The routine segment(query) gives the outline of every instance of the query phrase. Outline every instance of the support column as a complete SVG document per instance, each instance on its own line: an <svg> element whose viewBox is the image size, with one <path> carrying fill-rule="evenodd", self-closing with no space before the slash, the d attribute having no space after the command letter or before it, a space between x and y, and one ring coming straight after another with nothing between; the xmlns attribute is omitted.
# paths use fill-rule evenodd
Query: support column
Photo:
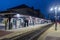
<svg viewBox="0 0 60 40"><path fill-rule="evenodd" d="M11 21L11 17L7 18L9 19L9 30L12 29L12 25L10 21Z"/></svg>

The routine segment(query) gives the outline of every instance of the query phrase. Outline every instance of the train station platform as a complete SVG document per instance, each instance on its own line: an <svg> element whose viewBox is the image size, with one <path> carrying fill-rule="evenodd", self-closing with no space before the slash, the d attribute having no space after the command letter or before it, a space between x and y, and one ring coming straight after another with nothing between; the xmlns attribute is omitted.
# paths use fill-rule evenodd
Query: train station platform
<svg viewBox="0 0 60 40"><path fill-rule="evenodd" d="M34 31L35 30L39 29L44 26L51 24L52 23L47 23L43 24L40 24L32 26L21 28L9 30L5 30L8 32L10 32L12 33L2 36L0 36L0 39L9 38L13 37L14 36L21 35L21 36L29 33ZM2 33L0 34L2 35Z"/></svg>
<svg viewBox="0 0 60 40"><path fill-rule="evenodd" d="M57 24L57 30L55 30L55 24L42 34L38 39L39 40L60 40L60 24L58 22Z"/></svg>

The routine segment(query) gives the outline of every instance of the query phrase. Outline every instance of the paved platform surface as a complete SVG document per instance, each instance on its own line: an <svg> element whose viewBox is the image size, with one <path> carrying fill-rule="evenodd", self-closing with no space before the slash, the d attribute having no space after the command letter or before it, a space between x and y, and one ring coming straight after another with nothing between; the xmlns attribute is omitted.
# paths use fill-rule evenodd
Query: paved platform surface
<svg viewBox="0 0 60 40"><path fill-rule="evenodd" d="M7 31L0 30L0 37L7 35L11 33L13 32Z"/></svg>
<svg viewBox="0 0 60 40"><path fill-rule="evenodd" d="M60 37L60 24L58 23L57 27L57 31L55 31L55 24L50 28L41 35L38 39L39 40L45 40L48 35L54 37L52 36L59 37Z"/></svg>
<svg viewBox="0 0 60 40"><path fill-rule="evenodd" d="M31 26L28 27L15 29L11 30L7 30L7 32L12 32L12 33L5 35L1 37L0 38L0 39L13 37L14 36L24 34L24 33L33 31L38 29L43 26L45 26L49 24L52 24L50 23L46 24L42 24Z"/></svg>

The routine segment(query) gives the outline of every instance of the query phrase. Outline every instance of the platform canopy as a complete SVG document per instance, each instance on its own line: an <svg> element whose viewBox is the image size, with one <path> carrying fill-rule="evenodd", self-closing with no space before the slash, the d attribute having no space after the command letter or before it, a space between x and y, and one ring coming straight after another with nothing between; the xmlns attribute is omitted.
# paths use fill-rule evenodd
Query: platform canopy
<svg viewBox="0 0 60 40"><path fill-rule="evenodd" d="M44 18L43 16L44 16L40 11L39 9L35 9L32 7L26 6L28 5L22 4L24 5L15 6L17 7L10 8L5 11L1 11L0 14L0 15L7 16L7 15L11 17L16 14L28 15L31 16L35 17Z"/></svg>

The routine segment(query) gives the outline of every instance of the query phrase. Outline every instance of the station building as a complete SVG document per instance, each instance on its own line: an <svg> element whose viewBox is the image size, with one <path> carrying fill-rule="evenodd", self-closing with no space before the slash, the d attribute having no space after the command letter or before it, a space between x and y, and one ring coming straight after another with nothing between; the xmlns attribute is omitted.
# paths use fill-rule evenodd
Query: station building
<svg viewBox="0 0 60 40"><path fill-rule="evenodd" d="M7 30L11 29L15 29L23 27L25 27L33 25L40 24L41 23L41 19L45 18L42 16L44 16L40 11L39 9L35 9L32 7L26 6L28 5L23 4L23 5L18 6L8 9L5 11L0 12L0 16L1 14L0 18L4 19L2 21L5 25L5 29Z"/></svg>

